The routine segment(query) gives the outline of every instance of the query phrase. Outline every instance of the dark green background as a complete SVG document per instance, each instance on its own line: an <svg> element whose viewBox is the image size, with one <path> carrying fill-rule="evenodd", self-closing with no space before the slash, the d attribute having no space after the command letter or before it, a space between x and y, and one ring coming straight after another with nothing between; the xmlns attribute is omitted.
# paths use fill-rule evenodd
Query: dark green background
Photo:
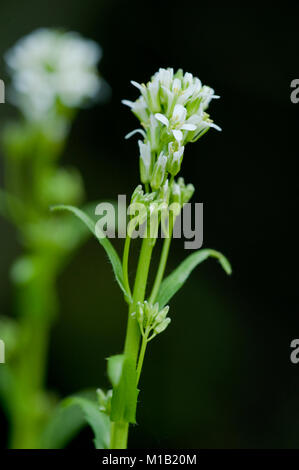
<svg viewBox="0 0 299 470"><path fill-rule="evenodd" d="M258 448L297 447L299 442L299 365L292 365L289 359L291 340L299 336L298 296L297 201L298 174L296 170L299 106L290 102L290 81L299 77L298 39L298 8L257 8L206 7L204 2L189 3L120 1L10 1L0 3L0 56L20 37L41 26L60 26L77 31L100 42L104 55L99 69L112 88L111 99L103 105L81 112L73 128L63 161L78 167L83 175L89 200L115 197L119 194L130 194L138 181L138 155L136 138L129 141L123 139L125 134L137 126L136 118L120 102L122 98L135 99L137 95L129 80L146 81L160 67L180 67L193 73L215 89L222 99L212 103L211 114L224 132L211 131L199 142L187 147L183 168L185 179L196 186L195 201L204 202L204 246L219 249L231 259L234 271L232 279L227 277L215 262L209 261L195 271L183 290L171 302L172 325L159 339L150 344L142 378L137 427L131 430L130 447L211 448ZM48 387L63 396L89 386L107 386L104 357L121 352L126 322L126 309L104 253L94 240L90 240L75 257L59 281L61 314L54 327L50 349ZM0 219L0 314L11 314L12 294L7 271L20 249L13 228ZM173 242L169 265L173 268L186 254L182 240ZM77 438L76 445L82 448L92 446L88 429ZM7 104L0 105L1 123L15 111ZM2 442L5 447L6 425L4 417L0 414ZM4 64L1 58L0 76L5 80ZM120 251L122 243L118 240L115 244Z"/></svg>

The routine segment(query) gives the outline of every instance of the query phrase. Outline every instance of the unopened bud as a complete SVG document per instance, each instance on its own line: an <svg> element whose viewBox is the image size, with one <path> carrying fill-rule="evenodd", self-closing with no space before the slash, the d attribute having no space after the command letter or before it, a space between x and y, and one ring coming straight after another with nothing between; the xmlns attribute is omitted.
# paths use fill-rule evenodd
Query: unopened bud
<svg viewBox="0 0 299 470"><path fill-rule="evenodd" d="M162 333L167 327L171 321L171 319L170 318L166 318L163 322L159 324L155 327L154 332L157 334Z"/></svg>
<svg viewBox="0 0 299 470"><path fill-rule="evenodd" d="M164 321L167 315L169 310L169 306L167 306L163 308L159 313L157 312L155 319L156 322L160 323ZM157 303L156 305L158 305Z"/></svg>
<svg viewBox="0 0 299 470"><path fill-rule="evenodd" d="M151 147L150 142L144 143L140 140L138 141L140 152L140 176L141 180L143 183L147 183L150 181L151 171L152 162L151 151Z"/></svg>
<svg viewBox="0 0 299 470"><path fill-rule="evenodd" d="M151 182L151 186L153 190L157 190L161 188L162 185L166 175L166 171L167 157L161 152L156 163L155 163L152 177Z"/></svg>
<svg viewBox="0 0 299 470"><path fill-rule="evenodd" d="M176 176L177 174L180 170L184 152L184 146L180 146L176 149L175 150L175 145L172 143L170 143L168 148L169 150L169 154L167 168L169 172L172 176Z"/></svg>
<svg viewBox="0 0 299 470"><path fill-rule="evenodd" d="M189 201L192 197L194 193L195 189L193 185L191 184L185 185L184 180L183 178L178 178L178 185L180 186L181 192L181 205L183 205Z"/></svg>
<svg viewBox="0 0 299 470"><path fill-rule="evenodd" d="M180 185L174 182L172 185L171 190L171 202L173 202L181 204L181 189Z"/></svg>

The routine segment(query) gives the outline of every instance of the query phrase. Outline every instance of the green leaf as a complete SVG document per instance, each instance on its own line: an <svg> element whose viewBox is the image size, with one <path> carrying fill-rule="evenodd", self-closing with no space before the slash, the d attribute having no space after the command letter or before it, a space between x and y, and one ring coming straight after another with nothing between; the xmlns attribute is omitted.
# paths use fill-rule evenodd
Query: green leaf
<svg viewBox="0 0 299 470"><path fill-rule="evenodd" d="M100 237L96 234L94 221L85 213L81 210L73 206L64 205L52 206L50 210L64 210L69 211L73 213L85 224L98 240L105 250L112 265L115 277L121 289L124 293L126 298L131 301L129 294L126 290L124 285L122 265L118 255L116 251L113 246L109 240L104 234Z"/></svg>
<svg viewBox="0 0 299 470"><path fill-rule="evenodd" d="M138 390L136 385L137 379L136 369L134 360L129 358L125 358L124 355L116 355L118 356L113 356L108 359L108 375L113 387L113 393L111 403L111 421L119 421L132 423L136 423L136 408L137 404Z"/></svg>
<svg viewBox="0 0 299 470"><path fill-rule="evenodd" d="M74 396L64 399L58 406L54 412L44 431L41 442L42 448L51 449L56 449L63 448L84 426L87 422L93 430L95 436L94 441L95 447L98 449L108 448L110 444L110 421L108 416L100 411L98 403L87 397L91 393L86 393L81 396Z"/></svg>
<svg viewBox="0 0 299 470"><path fill-rule="evenodd" d="M165 278L160 287L156 300L159 304L160 308L163 308L176 293L184 284L193 270L194 270L196 266L204 261L209 257L213 257L217 259L227 274L230 275L232 271L231 266L229 262L226 257L219 252L211 249L202 249L190 255L166 278Z"/></svg>

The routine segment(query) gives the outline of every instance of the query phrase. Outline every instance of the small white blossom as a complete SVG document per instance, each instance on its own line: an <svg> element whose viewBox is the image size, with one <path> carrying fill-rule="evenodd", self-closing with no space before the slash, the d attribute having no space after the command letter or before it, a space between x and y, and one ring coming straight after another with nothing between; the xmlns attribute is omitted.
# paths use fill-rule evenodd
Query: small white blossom
<svg viewBox="0 0 299 470"><path fill-rule="evenodd" d="M129 106L132 110L132 111L138 118L141 122L147 122L149 117L147 105L143 97L140 97L139 99L134 102L127 100L122 100L122 104Z"/></svg>
<svg viewBox="0 0 299 470"><path fill-rule="evenodd" d="M168 128L169 128L178 142L181 142L183 138L182 130L192 131L196 130L196 126L186 120L187 112L186 108L178 103L174 108L174 110L170 122L166 117L166 116L160 113L155 114L156 119L158 120Z"/></svg>

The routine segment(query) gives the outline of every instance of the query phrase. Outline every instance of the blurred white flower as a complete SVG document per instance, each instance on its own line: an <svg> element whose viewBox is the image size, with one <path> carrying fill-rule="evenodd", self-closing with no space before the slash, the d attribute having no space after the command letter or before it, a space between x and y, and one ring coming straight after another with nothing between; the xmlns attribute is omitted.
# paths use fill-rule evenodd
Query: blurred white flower
<svg viewBox="0 0 299 470"><path fill-rule="evenodd" d="M27 116L38 119L50 112L56 105L58 99L66 108L77 108L96 98L101 86L101 80L97 71L97 65L102 55L101 48L94 41L85 39L75 32L68 32L42 28L19 40L13 48L8 51L5 58L12 77L12 90L14 102L21 107Z"/></svg>

